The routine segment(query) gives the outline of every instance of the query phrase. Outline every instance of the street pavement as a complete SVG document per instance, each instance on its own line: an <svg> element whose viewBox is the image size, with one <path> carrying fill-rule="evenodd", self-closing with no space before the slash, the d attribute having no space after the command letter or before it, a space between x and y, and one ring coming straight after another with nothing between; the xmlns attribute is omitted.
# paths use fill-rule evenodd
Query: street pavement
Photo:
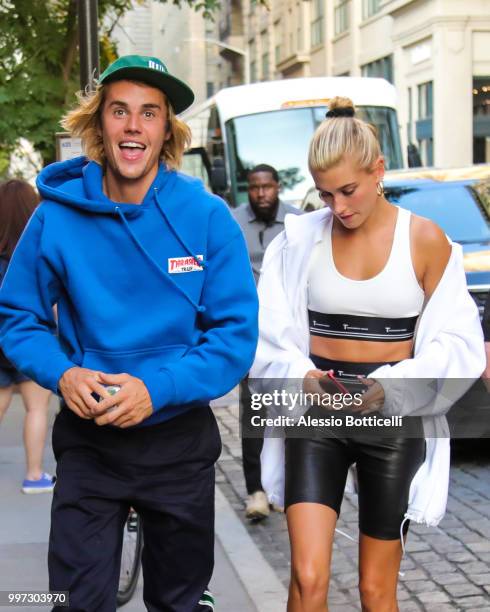
<svg viewBox="0 0 490 612"><path fill-rule="evenodd" d="M399 590L400 612L426 611L441 612L490 609L490 448L483 444L459 446L454 453L447 515L438 529L411 525L406 556L402 564ZM284 514L274 512L262 523L249 523L243 515L245 492L241 464L241 448L239 436L237 396L234 392L212 404L223 438L223 451L217 467L216 522L216 566L211 585L217 601L216 610L220 612L284 612L290 571L288 538ZM0 486L2 505L0 528L0 589L45 589L47 585L46 553L49 528L50 495L24 496L19 490L24 468L21 428L23 409L17 395L0 428ZM360 610L357 589L357 517L356 498L348 496L344 501L335 542L329 608L330 612L350 612ZM141 578L135 596L122 610L132 612L143 611ZM54 472L54 460L48 448L45 468ZM48 608L23 608L27 612ZM52 422L56 405L53 401Z"/></svg>

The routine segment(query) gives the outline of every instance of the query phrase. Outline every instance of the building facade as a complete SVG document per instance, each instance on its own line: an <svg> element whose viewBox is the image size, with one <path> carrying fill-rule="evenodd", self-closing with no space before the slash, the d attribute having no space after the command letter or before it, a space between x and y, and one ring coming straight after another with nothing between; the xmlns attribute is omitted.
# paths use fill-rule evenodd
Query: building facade
<svg viewBox="0 0 490 612"><path fill-rule="evenodd" d="M243 2L244 38L250 60L251 81L324 75L337 76L381 76L393 83L398 91L401 136L405 146L416 144L424 164L450 167L490 161L490 0L344 0L269 0L268 8L247 1Z"/></svg>

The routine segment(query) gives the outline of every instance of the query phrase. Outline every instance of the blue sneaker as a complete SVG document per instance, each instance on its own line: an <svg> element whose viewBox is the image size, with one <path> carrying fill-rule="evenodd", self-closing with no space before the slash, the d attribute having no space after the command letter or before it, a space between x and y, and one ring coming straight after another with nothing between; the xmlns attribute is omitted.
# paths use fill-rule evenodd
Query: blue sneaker
<svg viewBox="0 0 490 612"><path fill-rule="evenodd" d="M47 473L43 473L40 479L36 480L32 480L24 479L21 490L25 494L30 494L47 493L53 491L56 478Z"/></svg>

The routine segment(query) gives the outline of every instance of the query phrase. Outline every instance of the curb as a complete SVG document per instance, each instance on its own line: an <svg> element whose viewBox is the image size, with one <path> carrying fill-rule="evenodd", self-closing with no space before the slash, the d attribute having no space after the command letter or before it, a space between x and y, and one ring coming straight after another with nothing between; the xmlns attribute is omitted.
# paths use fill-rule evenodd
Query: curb
<svg viewBox="0 0 490 612"><path fill-rule="evenodd" d="M258 612L275 612L286 609L287 601L287 594L286 590L274 571L255 544L221 490L217 484L215 497L216 511L216 523L215 527L216 533L229 560L254 604Z"/></svg>

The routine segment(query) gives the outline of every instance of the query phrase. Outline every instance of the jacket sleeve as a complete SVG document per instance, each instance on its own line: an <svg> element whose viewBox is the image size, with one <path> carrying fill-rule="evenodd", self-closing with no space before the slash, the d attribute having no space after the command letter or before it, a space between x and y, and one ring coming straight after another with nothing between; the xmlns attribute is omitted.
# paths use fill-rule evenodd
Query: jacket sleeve
<svg viewBox="0 0 490 612"><path fill-rule="evenodd" d="M204 310L200 315L203 332L198 345L190 349L179 361L164 368L158 372L145 375L143 379L152 399L154 409L159 410L170 404L177 405L193 402L207 402L223 395L232 389L247 373L254 358L258 333L257 325L258 307L257 293L244 238L236 222L232 220L229 212L221 210L210 225L211 236L201 302Z"/></svg>
<svg viewBox="0 0 490 612"><path fill-rule="evenodd" d="M41 244L43 223L37 211L31 218L19 242L11 260L0 291L0 343L8 359L24 374L42 386L56 393L59 379L65 371L75 365L65 355L56 336L56 327L52 307L58 300L60 293L60 285L52 268L41 252Z"/></svg>
<svg viewBox="0 0 490 612"><path fill-rule="evenodd" d="M260 307L259 312L259 340L255 360L250 373L250 379L281 379L302 380L308 370L315 369L315 365L307 356L302 345L303 334L299 328L301 322L295 321L293 314L293 305L289 302L284 282L284 274L283 253L286 246L286 237L284 231L271 242L265 253L258 289Z"/></svg>
<svg viewBox="0 0 490 612"><path fill-rule="evenodd" d="M381 383L385 391L385 402L382 412L388 415L432 416L445 414L450 408L469 388L485 368L485 356L483 336L477 307L468 292L459 246L455 245L444 275L422 314L417 336L413 358L404 360L393 366L384 365L369 375Z"/></svg>
<svg viewBox="0 0 490 612"><path fill-rule="evenodd" d="M485 303L482 324L485 342L490 342L490 292L489 292Z"/></svg>

